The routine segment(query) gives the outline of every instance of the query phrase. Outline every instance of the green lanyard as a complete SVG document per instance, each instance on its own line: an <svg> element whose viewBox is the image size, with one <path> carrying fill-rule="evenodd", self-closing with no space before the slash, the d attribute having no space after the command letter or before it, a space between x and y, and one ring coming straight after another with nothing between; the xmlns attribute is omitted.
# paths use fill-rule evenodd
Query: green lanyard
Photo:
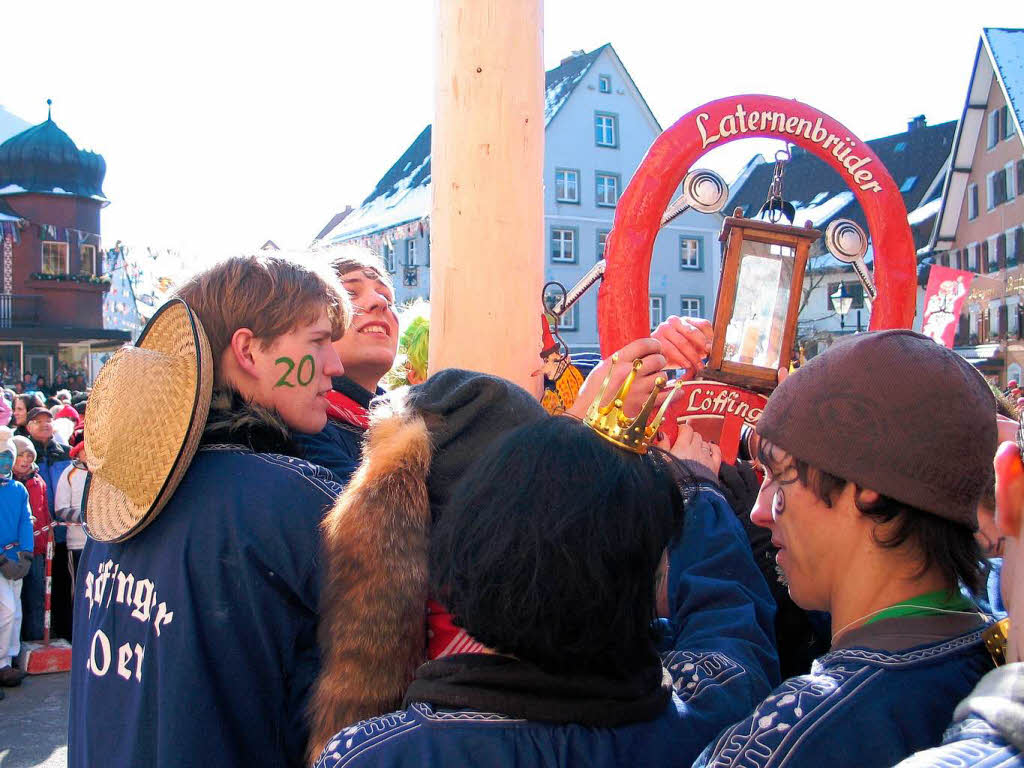
<svg viewBox="0 0 1024 768"><path fill-rule="evenodd" d="M958 611L977 612L977 608L973 603L958 592L951 595L947 590L940 590L923 594L884 609L868 620L862 626L884 619L907 616L926 615L930 613L949 611Z"/></svg>

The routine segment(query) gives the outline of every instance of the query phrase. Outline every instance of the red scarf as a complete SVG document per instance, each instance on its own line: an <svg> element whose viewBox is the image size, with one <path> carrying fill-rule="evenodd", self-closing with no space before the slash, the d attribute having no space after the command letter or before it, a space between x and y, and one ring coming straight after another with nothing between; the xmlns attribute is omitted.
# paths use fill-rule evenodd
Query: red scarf
<svg viewBox="0 0 1024 768"><path fill-rule="evenodd" d="M451 615L439 602L427 599L427 617L428 659L432 660L461 653L481 653L485 647L469 635L465 630L454 625Z"/></svg>
<svg viewBox="0 0 1024 768"><path fill-rule="evenodd" d="M327 411L328 417L365 430L369 428L369 411L351 398L335 390L330 390L326 396L329 403Z"/></svg>

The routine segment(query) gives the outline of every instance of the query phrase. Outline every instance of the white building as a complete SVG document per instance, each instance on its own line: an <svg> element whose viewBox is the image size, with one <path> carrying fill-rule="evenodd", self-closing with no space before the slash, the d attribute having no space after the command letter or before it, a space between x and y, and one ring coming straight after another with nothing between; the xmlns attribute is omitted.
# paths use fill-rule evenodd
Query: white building
<svg viewBox="0 0 1024 768"><path fill-rule="evenodd" d="M569 289L603 255L605 239L612 227L616 203L649 148L662 129L611 44L587 53L579 50L546 74L545 131L545 281L557 281ZM429 217L431 208L430 129L428 125L385 175L361 205L316 239L322 246L358 241L380 252L394 277L398 302L417 297L429 298ZM721 264L718 236L722 217L690 211L666 226L657 239L652 259L650 289L652 327L671 314L712 317ZM593 288L565 316L559 330L572 352L595 351L598 346L596 315L597 290Z"/></svg>

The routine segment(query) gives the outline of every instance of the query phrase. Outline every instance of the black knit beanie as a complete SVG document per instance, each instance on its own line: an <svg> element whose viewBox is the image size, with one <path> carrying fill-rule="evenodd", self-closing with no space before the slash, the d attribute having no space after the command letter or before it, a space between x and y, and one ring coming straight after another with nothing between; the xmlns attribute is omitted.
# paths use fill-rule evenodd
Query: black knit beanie
<svg viewBox="0 0 1024 768"><path fill-rule="evenodd" d="M408 400L413 409L423 414L431 437L433 452L427 483L431 506L435 513L447 502L455 485L470 465L490 444L507 431L549 417L533 395L511 382L491 375L459 369L446 369L436 373L423 383L409 389Z"/></svg>

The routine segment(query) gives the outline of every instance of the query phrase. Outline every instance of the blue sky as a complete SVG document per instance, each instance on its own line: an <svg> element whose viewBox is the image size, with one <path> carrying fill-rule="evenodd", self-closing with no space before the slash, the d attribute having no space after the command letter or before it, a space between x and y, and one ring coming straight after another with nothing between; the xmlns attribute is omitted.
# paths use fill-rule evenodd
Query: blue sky
<svg viewBox="0 0 1024 768"><path fill-rule="evenodd" d="M265 3L181 2L158 5L134 2L57 3L41 0L5 10L0 104L34 124L46 118L45 98L54 99L54 119L83 147L103 153L109 166L104 190L112 202L103 219L104 240L123 239L137 246L178 247L210 257L256 248L270 237L282 245L303 246L345 203L357 205L433 115L433 1L417 0ZM736 0L727 4L636 0L548 0L545 9L545 66L550 69L573 49L591 49L611 41L663 127L702 103L735 93L764 92L803 100L839 119L865 140L905 130L908 118L923 112L931 124L959 117L982 26L1024 26L1024 9L1016 3L973 0L948 11L917 2L773 3ZM766 145L747 140L727 146L707 163L729 171Z"/></svg>

